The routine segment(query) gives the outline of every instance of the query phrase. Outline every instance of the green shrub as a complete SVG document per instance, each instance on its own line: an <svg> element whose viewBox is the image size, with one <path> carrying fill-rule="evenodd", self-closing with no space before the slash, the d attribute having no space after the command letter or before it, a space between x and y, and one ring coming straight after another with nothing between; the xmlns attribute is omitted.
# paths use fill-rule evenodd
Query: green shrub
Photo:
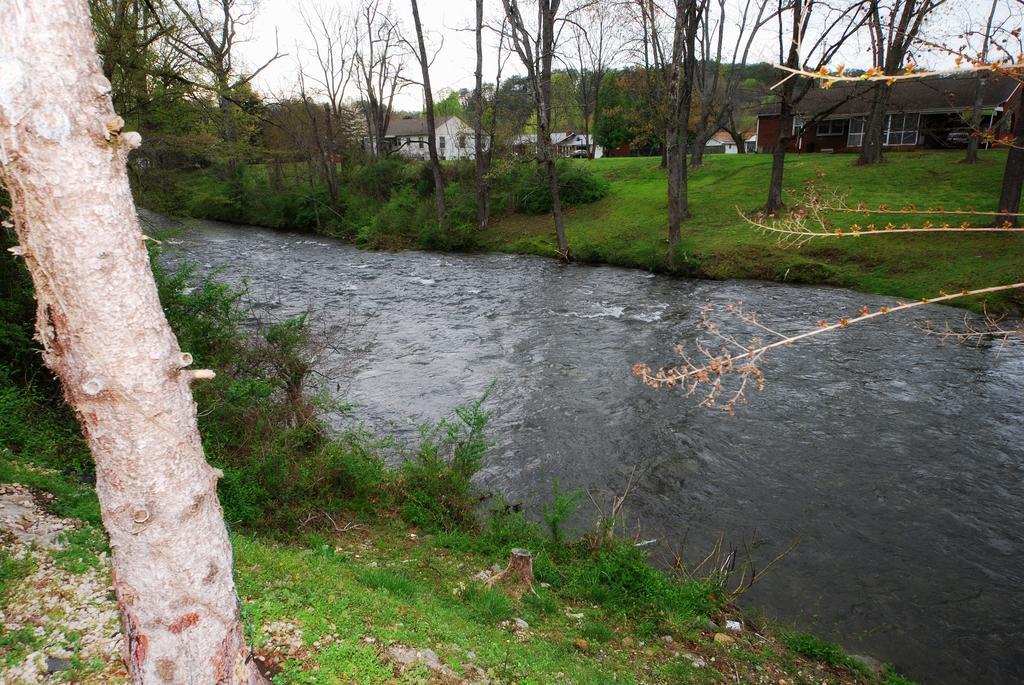
<svg viewBox="0 0 1024 685"><path fill-rule="evenodd" d="M636 616L668 614L684 617L705 616L715 608L711 598L715 588L709 583L694 582L678 583L649 564L643 552L628 542L615 539L604 544L596 551L588 554L589 547L586 540L577 541L573 549L578 562L565 565L563 585L569 592L581 598L628 612Z"/></svg>
<svg viewBox="0 0 1024 685"><path fill-rule="evenodd" d="M801 655L820 662L826 663L832 666L858 672L867 672L866 667L860 662L847 655L839 646L822 640L813 635L802 633L783 632L782 636L783 642L793 651Z"/></svg>
<svg viewBox="0 0 1024 685"><path fill-rule="evenodd" d="M514 167L510 176L502 179L503 184L511 182L511 192L514 192L516 208L523 213L535 215L552 212L552 200L546 170L536 165L526 167L520 166ZM606 196L610 189L609 183L583 166L566 160L559 160L556 164L561 202L564 207L571 207L594 202Z"/></svg>
<svg viewBox="0 0 1024 685"><path fill-rule="evenodd" d="M490 388L482 398L468 405L456 409L454 418L441 420L435 427L421 430L421 442L415 454L401 466L398 488L403 518L411 524L431 530L450 530L476 528L476 506L480 499L471 480L481 466L489 445L485 432L491 413L482 408L490 393Z"/></svg>
<svg viewBox="0 0 1024 685"><path fill-rule="evenodd" d="M350 175L352 182L361 193L379 199L387 199L400 184L402 180L406 163L399 159L386 159L354 167Z"/></svg>
<svg viewBox="0 0 1024 685"><path fill-rule="evenodd" d="M553 543L560 544L563 540L562 524L576 512L583 491L579 489L567 492L561 490L557 480L552 483L552 500L550 504L545 504L543 514L544 520L548 527Z"/></svg>
<svg viewBox="0 0 1024 685"><path fill-rule="evenodd" d="M363 246L381 249L393 249L407 247L418 244L423 227L436 222L431 205L411 187L403 187L400 191L395 192L370 223L360 229L357 235L357 243Z"/></svg>

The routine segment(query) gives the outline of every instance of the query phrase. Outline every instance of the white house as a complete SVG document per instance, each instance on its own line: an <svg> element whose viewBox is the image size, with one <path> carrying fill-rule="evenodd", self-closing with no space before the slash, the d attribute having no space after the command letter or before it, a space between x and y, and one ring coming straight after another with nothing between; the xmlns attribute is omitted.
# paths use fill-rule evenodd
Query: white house
<svg viewBox="0 0 1024 685"><path fill-rule="evenodd" d="M719 130L706 142L704 150L706 154L711 153L717 153L734 154L738 153L737 146L732 136L724 130Z"/></svg>
<svg viewBox="0 0 1024 685"><path fill-rule="evenodd" d="M562 139L557 144L558 148L562 156L571 157L588 157L588 146L592 140L592 136L588 136L581 133L569 132L555 135L563 135ZM594 154L595 159L603 157L603 148L599 145L595 145Z"/></svg>
<svg viewBox="0 0 1024 685"><path fill-rule="evenodd" d="M390 120L386 133L385 139L391 152L405 158L421 160L429 160L427 119L420 117L404 117ZM475 154L475 139L474 130L457 116L441 116L435 118L435 129L434 133L439 159L446 160L474 159ZM488 148L488 139L484 140L484 148Z"/></svg>
<svg viewBox="0 0 1024 685"><path fill-rule="evenodd" d="M588 156L588 147L589 137L572 131L563 131L550 134L550 143L558 156L584 158ZM511 140L512 153L519 155L533 154L536 150L537 135L533 134L520 134ZM603 158L603 148L599 144L595 148L595 158Z"/></svg>

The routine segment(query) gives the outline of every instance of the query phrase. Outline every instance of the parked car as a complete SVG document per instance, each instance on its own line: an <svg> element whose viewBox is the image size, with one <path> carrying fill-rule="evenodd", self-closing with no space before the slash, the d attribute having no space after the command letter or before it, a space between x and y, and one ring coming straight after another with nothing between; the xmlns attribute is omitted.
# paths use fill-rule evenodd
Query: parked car
<svg viewBox="0 0 1024 685"><path fill-rule="evenodd" d="M970 140L971 132L969 129L955 129L946 134L946 144L952 146L966 146Z"/></svg>

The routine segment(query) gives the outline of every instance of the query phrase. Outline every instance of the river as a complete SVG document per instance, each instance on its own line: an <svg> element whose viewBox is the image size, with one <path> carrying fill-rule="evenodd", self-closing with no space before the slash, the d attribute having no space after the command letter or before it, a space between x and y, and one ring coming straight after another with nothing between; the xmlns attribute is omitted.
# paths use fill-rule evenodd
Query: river
<svg viewBox="0 0 1024 685"><path fill-rule="evenodd" d="M618 268L569 265L525 256L364 252L330 239L190 220L167 245L167 260L194 260L202 273L219 268L219 278L236 284L247 278L251 300L277 318L312 308L326 336L343 342L324 365L346 369L346 381L331 388L358 406L353 417L383 431L411 432L416 423L435 420L495 384L492 431L496 442L478 483L535 513L550 496L552 480L567 488L586 488L605 505L633 479L625 510L632 528L638 524L655 560L666 562L681 548L689 559L701 558L721 533L730 546L752 541L754 558L762 567L797 540L799 544L742 598L745 606L898 666L921 683L1024 683L1024 430L1020 401L1024 394L1024 346L942 346L921 330L921 320L957 322L963 312L933 305L903 317L843 330L778 352L765 359L766 387L731 417L674 391L645 388L630 372L634 362L667 363L672 345L694 341L702 305L740 302L779 330L792 333L868 306L892 305L895 300L837 289L756 282L683 280ZM168 221L147 213L148 224Z"/></svg>

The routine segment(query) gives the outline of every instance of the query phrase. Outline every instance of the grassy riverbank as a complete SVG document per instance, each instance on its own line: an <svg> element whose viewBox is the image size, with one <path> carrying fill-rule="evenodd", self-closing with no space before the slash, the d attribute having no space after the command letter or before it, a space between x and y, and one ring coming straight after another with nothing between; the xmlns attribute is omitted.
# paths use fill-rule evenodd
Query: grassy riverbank
<svg viewBox="0 0 1024 685"><path fill-rule="evenodd" d="M771 160L767 154L709 155L703 168L690 172L691 217L684 225L679 253L670 265L667 242L666 179L657 157L566 162L567 196L573 200L565 221L575 259L714 279L739 278L840 286L891 296L913 298L1024 280L1024 234L961 235L956 233L821 238L798 248L786 247L742 221L737 210L755 212L766 196ZM472 173L466 164L453 164L448 170L451 232L433 226L430 186L422 165L389 162L343 168L342 208L335 215L321 208L322 232L370 247L487 250L557 256L542 180L529 172L530 164L505 164L495 180L494 218L488 231L478 232L468 226L473 217ZM851 204L959 208L995 210L1005 158L1001 151L984 152L978 165L961 165L959 151L890 154L883 165L856 167L852 155L806 154L786 158L786 190L798 191L816 177L820 186L848 192ZM309 189L296 180L287 190L276 189L266 168L256 165L248 168L241 188L233 190L211 170L169 172L149 178L136 189L142 204L158 211L280 228L314 230L315 224L310 202L315 194L323 204L323 188ZM883 224L889 219L852 213L830 216L837 226ZM994 308L1024 309L1024 294L997 294L987 303ZM962 218L920 216L917 220L959 224ZM896 224L915 217L896 217Z"/></svg>
<svg viewBox="0 0 1024 685"><path fill-rule="evenodd" d="M880 676L832 645L767 624L748 621L724 604L713 583L690 580L659 600L666 605L656 612L644 596L662 592L658 572L621 564L621 550L597 557L575 577L568 577L538 556L538 591L517 598L484 586L488 568L506 557L481 551L477 541L464 535L428 533L389 517L361 518L335 510L335 528L281 535L234 532L235 569L248 639L273 683L496 683L655 684L766 683L906 685L911 682L888 670ZM0 628L0 667L10 675L46 674L47 657L61 669L42 681L113 685L128 682L120 657L107 549L92 489L55 470L38 467L0 447L0 482L28 484L35 494L24 529L31 533L63 528L59 549L31 547L0 527L0 602L6 621ZM0 506L33 499L29 491L0 485Z"/></svg>
<svg viewBox="0 0 1024 685"><path fill-rule="evenodd" d="M1024 280L1024 236L936 234L823 238L798 248L783 247L772 237L758 232L739 217L737 210L756 211L766 198L771 158L767 155L721 155L705 157L705 166L689 175L692 217L684 224L677 268L671 269L668 262L665 177L656 158L598 159L591 168L610 183L610 192L604 199L573 209L567 219L570 247L579 260L716 278L742 278L841 286L874 293L913 298L936 295L940 290L955 291ZM790 155L786 163L786 189L796 190L821 173L820 185L848 192L851 204L957 208L996 209L1005 154L989 151L976 166L960 165L960 151L890 154L882 165L857 168L851 155ZM503 217L480 240L486 249L556 256L549 217ZM878 221L878 217L853 214L832 216L839 226ZM1018 295L995 302L1021 307L1024 300ZM938 223L953 219L923 216Z"/></svg>

